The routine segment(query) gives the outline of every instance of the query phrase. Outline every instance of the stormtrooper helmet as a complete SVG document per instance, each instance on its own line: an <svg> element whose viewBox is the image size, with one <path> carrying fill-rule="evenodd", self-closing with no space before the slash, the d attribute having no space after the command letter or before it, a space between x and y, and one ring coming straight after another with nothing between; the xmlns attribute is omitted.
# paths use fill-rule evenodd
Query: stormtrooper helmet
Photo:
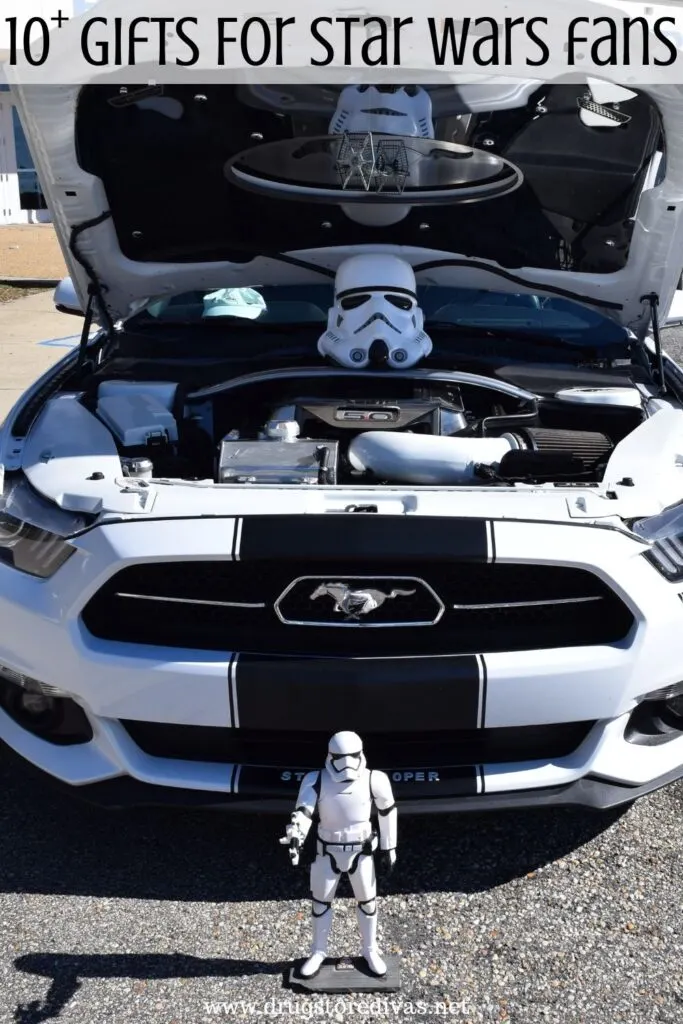
<svg viewBox="0 0 683 1024"><path fill-rule="evenodd" d="M362 741L356 733L348 731L343 731L335 734L329 741L327 758L325 764L326 770L335 782L342 783L353 781L359 779L366 766L366 762Z"/></svg>
<svg viewBox="0 0 683 1024"><path fill-rule="evenodd" d="M432 342L423 330L424 314L417 304L415 275L411 265L396 256L381 254L365 254L349 258L338 267L335 280L335 302L328 315L328 328L317 343L320 354L347 368L362 369L369 367L400 369L410 368L432 351Z"/></svg>
<svg viewBox="0 0 683 1024"><path fill-rule="evenodd" d="M346 132L373 132L386 135L435 138L431 96L428 91L418 86L389 85L363 85L347 85L340 93L336 109L329 127L330 135L340 135Z"/></svg>
<svg viewBox="0 0 683 1024"><path fill-rule="evenodd" d="M435 139L435 130L430 92L416 85L348 85L341 90L335 112L329 126L329 135L342 136L355 140L352 146L363 148L362 138L376 138L377 153L393 138L398 137L398 148L404 150L400 139L413 137ZM383 227L398 223L406 218L411 210L410 202L373 203L367 195L368 202L339 204L345 215L351 220L364 226ZM423 160L412 160L410 170L411 192L421 185ZM404 178L399 191L403 191ZM401 178L400 174L394 186Z"/></svg>

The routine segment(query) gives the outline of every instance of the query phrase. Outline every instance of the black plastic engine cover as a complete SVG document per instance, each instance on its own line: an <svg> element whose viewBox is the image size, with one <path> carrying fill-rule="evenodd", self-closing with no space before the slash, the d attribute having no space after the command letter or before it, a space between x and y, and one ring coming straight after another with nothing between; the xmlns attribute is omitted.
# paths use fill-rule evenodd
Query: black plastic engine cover
<svg viewBox="0 0 683 1024"><path fill-rule="evenodd" d="M306 399L297 404L297 418L301 426L306 419L311 418L337 429L370 430L376 429L387 430L419 429L423 432L433 434L451 434L467 426L467 421L461 405L450 405L438 400L419 399L381 400L352 400L328 399L324 400Z"/></svg>

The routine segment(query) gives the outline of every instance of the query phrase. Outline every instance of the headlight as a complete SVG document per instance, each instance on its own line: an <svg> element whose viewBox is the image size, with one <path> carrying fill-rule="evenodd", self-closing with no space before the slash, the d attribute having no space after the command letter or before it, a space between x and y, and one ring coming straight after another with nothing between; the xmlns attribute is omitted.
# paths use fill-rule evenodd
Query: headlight
<svg viewBox="0 0 683 1024"><path fill-rule="evenodd" d="M651 544L650 549L643 554L658 570L664 577L672 582L680 582L683 578L683 506L680 505L667 510L656 516L645 519L633 524L632 529L636 535Z"/></svg>
<svg viewBox="0 0 683 1024"><path fill-rule="evenodd" d="M670 703L683 700L683 682L679 682L646 693L637 698L639 702L645 701L654 702L665 702ZM0 675L3 671L0 667Z"/></svg>
<svg viewBox="0 0 683 1024"><path fill-rule="evenodd" d="M90 524L85 516L68 513L40 497L22 475L5 477L3 494L0 498L0 561L28 574L45 579L53 575L76 550L65 539L80 532Z"/></svg>

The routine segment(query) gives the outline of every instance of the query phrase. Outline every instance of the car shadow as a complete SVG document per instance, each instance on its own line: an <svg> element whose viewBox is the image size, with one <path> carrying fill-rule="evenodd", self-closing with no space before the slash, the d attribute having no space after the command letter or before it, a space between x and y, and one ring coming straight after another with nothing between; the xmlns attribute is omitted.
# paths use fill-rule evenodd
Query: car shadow
<svg viewBox="0 0 683 1024"><path fill-rule="evenodd" d="M285 849L278 842L287 820L278 816L152 809L121 811L102 810L56 789L4 750L0 754L0 892L165 900L231 902L305 899L308 895L307 870L291 870ZM399 860L395 872L382 884L386 894L440 891L481 892L521 877L581 847L612 825L625 811L604 814L564 808L478 814L400 818Z"/></svg>
<svg viewBox="0 0 683 1024"><path fill-rule="evenodd" d="M221 958L201 958L178 954L79 955L38 953L21 956L14 961L15 968L24 973L49 979L49 988L43 1000L34 1000L17 1006L14 1012L14 1024L38 1024L59 1017L86 979L122 979L143 980L241 977L260 974L283 974L291 965L285 962L267 962Z"/></svg>

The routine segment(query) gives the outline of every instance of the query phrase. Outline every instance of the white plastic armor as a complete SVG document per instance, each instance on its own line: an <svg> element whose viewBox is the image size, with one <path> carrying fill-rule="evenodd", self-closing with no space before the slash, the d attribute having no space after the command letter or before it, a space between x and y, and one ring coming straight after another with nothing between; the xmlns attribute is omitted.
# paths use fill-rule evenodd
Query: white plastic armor
<svg viewBox="0 0 683 1024"><path fill-rule="evenodd" d="M432 352L432 342L423 329L424 315L417 302L415 274L410 264L396 256L381 254L363 254L346 259L338 268L335 279L335 302L328 315L328 326L318 343L318 351L343 367L361 370L370 366L407 370Z"/></svg>
<svg viewBox="0 0 683 1024"><path fill-rule="evenodd" d="M353 732L339 732L330 741L324 770L308 773L302 781L296 807L281 843L289 845L292 862L298 864L300 851L317 814L316 855L310 871L313 935L311 954L299 971L303 977L313 977L326 959L332 919L332 906L341 874L348 875L357 903L357 919L362 942L362 953L370 970L379 977L386 974L387 968L377 945L377 915L375 853L380 850L389 868L395 863L397 838L397 813L390 781L385 773L367 769L361 738ZM373 807L378 813L378 834L373 830L372 817Z"/></svg>
<svg viewBox="0 0 683 1024"><path fill-rule="evenodd" d="M367 131L381 134L429 138L435 137L430 94L423 88L416 86L400 86L348 85L341 91L335 113L330 124L330 134L337 135Z"/></svg>

